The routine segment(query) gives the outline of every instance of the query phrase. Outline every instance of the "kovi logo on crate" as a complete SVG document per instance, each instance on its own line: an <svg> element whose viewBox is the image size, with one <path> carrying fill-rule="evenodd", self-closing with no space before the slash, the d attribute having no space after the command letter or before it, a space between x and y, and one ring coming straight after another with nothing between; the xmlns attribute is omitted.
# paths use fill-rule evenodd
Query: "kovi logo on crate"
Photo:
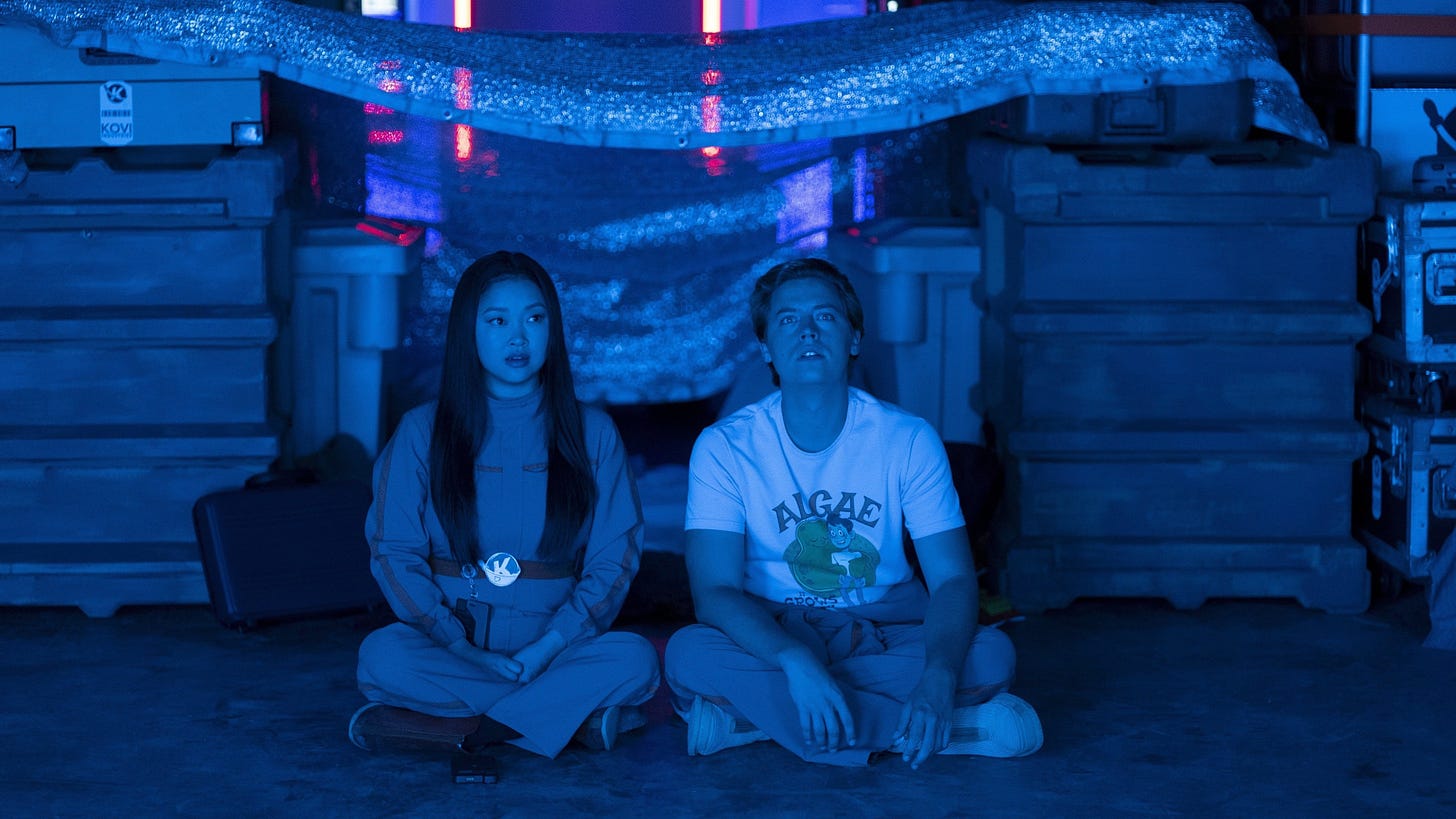
<svg viewBox="0 0 1456 819"><path fill-rule="evenodd" d="M99 112L99 138L102 143L111 146L121 146L131 143L134 138L133 90L130 83L115 80L103 82L99 88L100 97Z"/></svg>

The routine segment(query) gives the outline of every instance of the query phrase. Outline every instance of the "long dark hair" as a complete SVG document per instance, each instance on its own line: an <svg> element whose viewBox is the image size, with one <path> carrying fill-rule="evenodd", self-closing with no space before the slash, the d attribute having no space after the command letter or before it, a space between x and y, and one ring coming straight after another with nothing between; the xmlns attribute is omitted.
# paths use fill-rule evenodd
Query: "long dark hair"
<svg viewBox="0 0 1456 819"><path fill-rule="evenodd" d="M576 398L563 329L559 297L552 280L540 264L525 254L499 251L475 260L462 274L453 296L448 322L440 392L434 419L429 454L430 486L434 507L455 558L463 564L480 557L476 501L475 462L486 440L489 424L486 378L476 347L476 323L481 297L493 283L512 277L532 282L539 288L549 316L549 339L541 375L548 461L546 520L538 553L545 560L570 560L573 547L596 501L597 493L586 448L581 409Z"/></svg>

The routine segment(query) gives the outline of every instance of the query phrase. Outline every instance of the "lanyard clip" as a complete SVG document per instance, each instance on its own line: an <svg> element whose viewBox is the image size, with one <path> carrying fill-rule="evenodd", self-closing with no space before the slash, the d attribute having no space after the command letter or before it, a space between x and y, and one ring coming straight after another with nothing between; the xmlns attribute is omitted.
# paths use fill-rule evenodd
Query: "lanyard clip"
<svg viewBox="0 0 1456 819"><path fill-rule="evenodd" d="M477 588L475 580L477 573L477 567L472 563L463 563L460 568L460 574L462 578L466 579L469 585L470 598L474 600L478 600Z"/></svg>

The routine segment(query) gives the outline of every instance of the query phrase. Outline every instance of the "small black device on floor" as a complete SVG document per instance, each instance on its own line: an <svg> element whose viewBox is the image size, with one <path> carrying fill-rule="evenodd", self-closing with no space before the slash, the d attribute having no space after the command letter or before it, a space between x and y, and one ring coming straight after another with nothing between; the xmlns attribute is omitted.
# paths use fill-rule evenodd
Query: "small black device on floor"
<svg viewBox="0 0 1456 819"><path fill-rule="evenodd" d="M451 765L453 782L457 784L495 784L498 780L498 764L495 756L470 754L464 752L460 752L453 755Z"/></svg>

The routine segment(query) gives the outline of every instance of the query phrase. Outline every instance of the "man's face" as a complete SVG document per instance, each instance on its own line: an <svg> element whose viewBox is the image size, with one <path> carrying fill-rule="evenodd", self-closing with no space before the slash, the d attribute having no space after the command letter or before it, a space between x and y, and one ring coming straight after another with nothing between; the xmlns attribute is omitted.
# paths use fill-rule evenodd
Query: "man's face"
<svg viewBox="0 0 1456 819"><path fill-rule="evenodd" d="M784 386L819 384L848 383L848 370L851 357L858 354L860 334L851 327L839 294L828 282L815 278L803 278L782 283L774 292L770 300L764 339L760 346L766 361L773 364Z"/></svg>

